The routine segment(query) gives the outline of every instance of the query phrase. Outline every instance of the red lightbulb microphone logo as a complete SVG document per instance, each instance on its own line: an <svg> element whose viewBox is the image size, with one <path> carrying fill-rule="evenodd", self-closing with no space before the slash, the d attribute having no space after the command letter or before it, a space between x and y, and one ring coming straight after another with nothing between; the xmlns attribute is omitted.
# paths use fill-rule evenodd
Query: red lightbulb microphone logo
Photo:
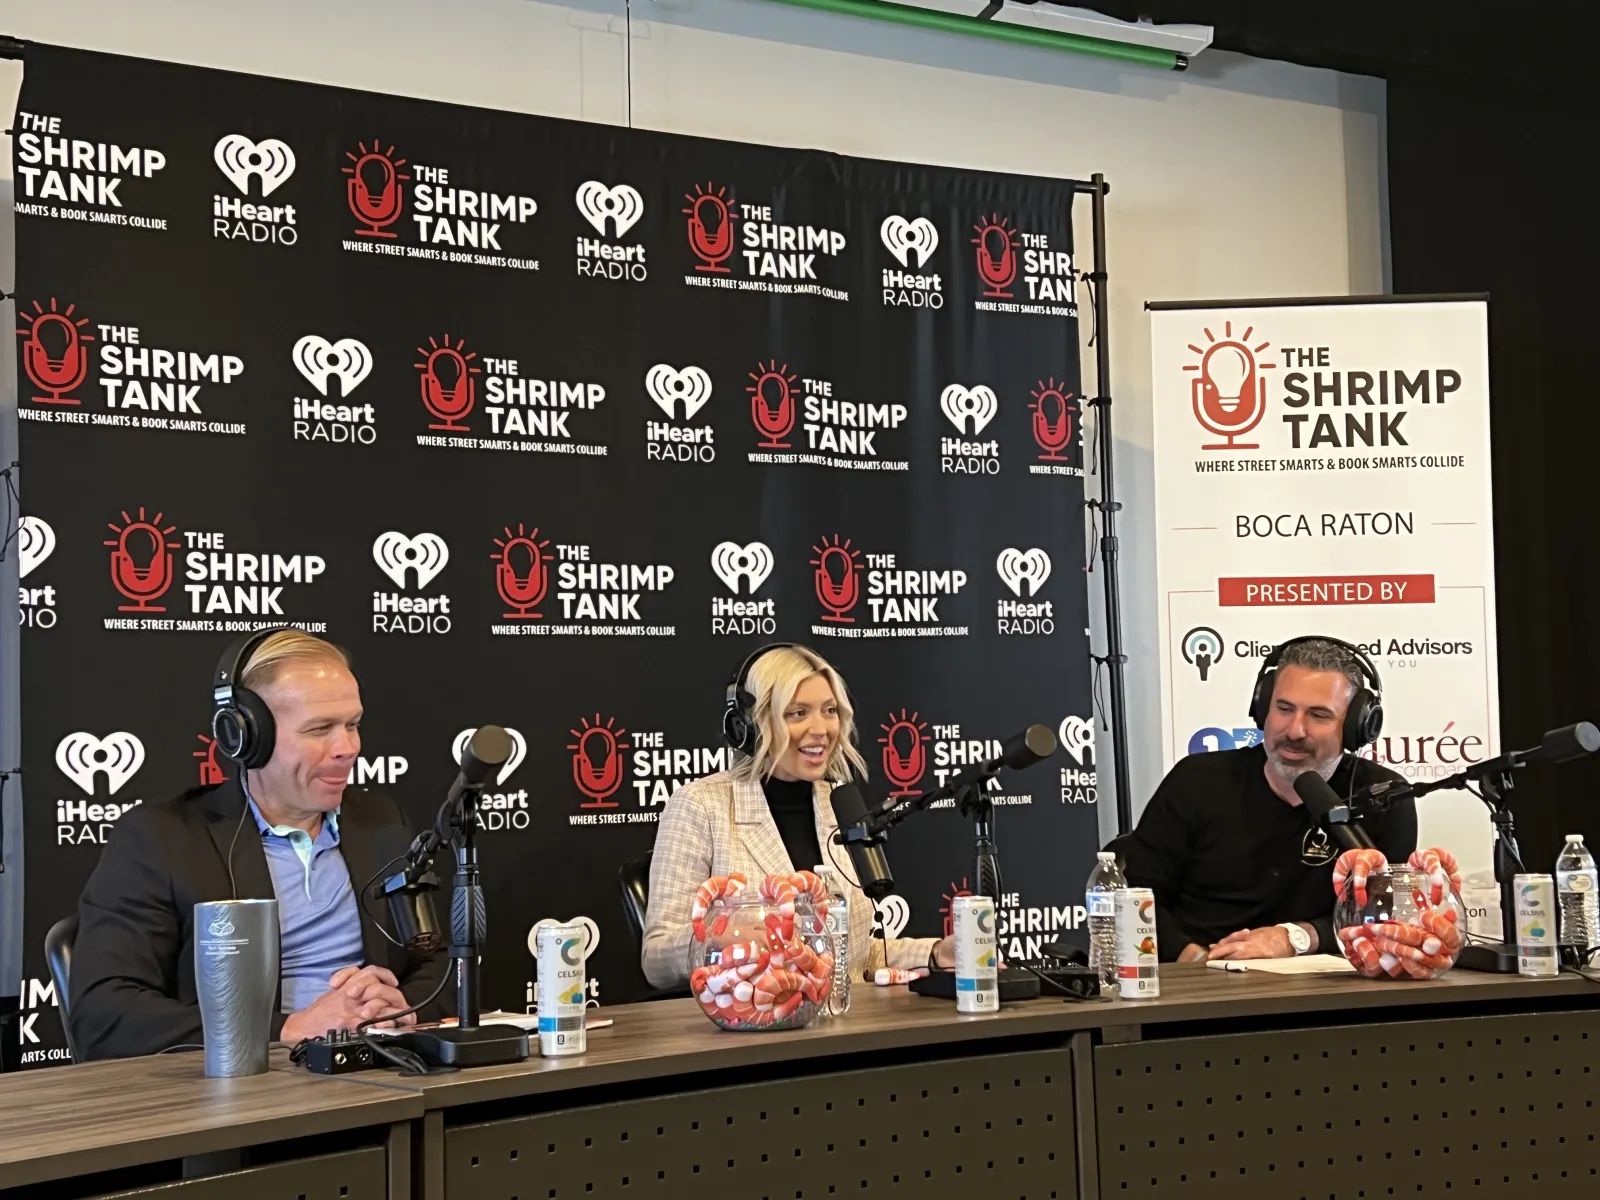
<svg viewBox="0 0 1600 1200"><path fill-rule="evenodd" d="M751 417L756 430L764 436L759 446L774 449L788 449L790 444L781 440L792 430L795 420L795 405L793 393L798 381L794 375L788 373L787 363L779 367L775 360L766 364L758 363L757 370L748 374L752 382L746 389L751 395Z"/></svg>
<svg viewBox="0 0 1600 1200"><path fill-rule="evenodd" d="M630 748L630 744L619 739L626 735L626 729L615 727L615 718L607 718L603 724L597 712L592 725L587 717L580 719L581 728L568 730L576 740L566 746L572 753L573 774L577 788L591 799L580 804L580 808L616 808L617 802L609 799L618 789L622 781L624 761L622 753Z"/></svg>
<svg viewBox="0 0 1600 1200"><path fill-rule="evenodd" d="M859 600L860 551L852 549L850 540L834 535L831 542L826 538L812 548L817 557L809 560L815 569L814 576L815 591L820 604L828 610L822 620L838 623L854 623L854 618L847 615Z"/></svg>
<svg viewBox="0 0 1600 1200"><path fill-rule="evenodd" d="M165 607L151 603L169 590L174 578L172 550L179 549L180 542L166 540L175 530L174 526L162 526L163 514L159 512L149 519L142 506L135 521L125 510L120 513L124 525L108 524L108 528L117 536L102 543L112 549L110 560L111 579L118 591L132 603L118 606L118 612L166 612Z"/></svg>
<svg viewBox="0 0 1600 1200"><path fill-rule="evenodd" d="M1074 425L1073 417L1075 408L1072 393L1064 391L1064 384L1059 384L1053 378L1039 382L1032 393L1034 400L1029 406L1032 412L1032 433L1042 452L1039 456L1040 461L1067 461L1069 456L1061 453L1071 441Z"/></svg>
<svg viewBox="0 0 1600 1200"><path fill-rule="evenodd" d="M1253 431L1265 414L1266 384L1260 373L1278 365L1260 361L1258 356L1271 344L1265 341L1253 347L1247 345L1254 328L1249 326L1235 339L1230 322L1224 322L1224 338L1218 341L1210 329L1203 329L1210 346L1188 345L1188 349L1200 356L1199 364L1184 364L1183 370L1197 373L1191 382L1192 404L1196 418L1207 431L1224 439L1221 443L1203 444L1205 450L1259 450L1259 444L1242 443L1235 439Z"/></svg>
<svg viewBox="0 0 1600 1200"><path fill-rule="evenodd" d="M687 233L691 249L702 261L694 267L696 271L711 273L729 273L728 267L721 265L733 252L733 226L737 218L732 213L725 188L720 188L708 181L704 188L697 184L692 194L684 194L689 206L682 210L687 217Z"/></svg>
<svg viewBox="0 0 1600 1200"><path fill-rule="evenodd" d="M217 760L218 747L216 741L207 735L197 734L198 739L204 748L192 752L192 756L201 760L199 764L199 783L201 787L217 785L224 782L224 774Z"/></svg>
<svg viewBox="0 0 1600 1200"><path fill-rule="evenodd" d="M418 347L417 352L424 357L414 365L421 373L420 384L422 401L428 410L441 424L429 424L429 430L455 432L470 432L470 427L462 423L475 404L475 377L482 369L471 364L476 357L476 352L464 353L464 339L458 338L452 347L450 335L446 334L441 343L430 337L428 348Z"/></svg>
<svg viewBox="0 0 1600 1200"><path fill-rule="evenodd" d="M30 381L45 394L31 397L34 402L79 406L80 399L66 395L83 383L88 371L88 352L83 344L96 340L82 330L88 323L86 318L75 318L75 305L69 303L64 310L58 310L56 299L52 297L48 311L34 300L32 313L19 309L19 318L26 324L16 332L25 339L21 349L22 364Z"/></svg>
<svg viewBox="0 0 1600 1200"><path fill-rule="evenodd" d="M347 151L346 156L353 164L340 169L350 177L347 184L347 201L351 212L364 227L356 230L359 235L394 239L396 234L385 229L399 218L402 211L404 194L398 184L412 178L399 170L408 160L394 157L394 146L381 150L381 141L375 139L370 149L364 142L358 142L359 156Z"/></svg>
<svg viewBox="0 0 1600 1200"><path fill-rule="evenodd" d="M1016 277L1018 237L1017 232L1010 227L1008 218L994 214L974 226L975 235L971 242L975 246L978 273L985 286L983 295L993 298L1010 298L1014 295L1010 289Z"/></svg>
<svg viewBox="0 0 1600 1200"><path fill-rule="evenodd" d="M538 528L528 533L520 522L514 535L507 526L504 530L504 538L493 539L500 550L489 557L499 563L495 576L497 590L504 604L511 610L501 614L506 619L542 619L542 614L532 610L541 603L547 593L549 569L548 562L549 539L540 541Z"/></svg>
<svg viewBox="0 0 1600 1200"><path fill-rule="evenodd" d="M959 883L951 882L949 891L942 894L943 904L939 911L943 917L943 936L950 937L953 933L953 901L957 898L971 896L973 893L967 879L963 877Z"/></svg>
<svg viewBox="0 0 1600 1200"><path fill-rule="evenodd" d="M889 794L892 799L918 794L919 785L926 768L926 746L929 740L927 723L920 720L918 713L902 709L897 717L891 710L889 722L879 725L884 734L878 740L883 747L882 760L885 775L895 788Z"/></svg>

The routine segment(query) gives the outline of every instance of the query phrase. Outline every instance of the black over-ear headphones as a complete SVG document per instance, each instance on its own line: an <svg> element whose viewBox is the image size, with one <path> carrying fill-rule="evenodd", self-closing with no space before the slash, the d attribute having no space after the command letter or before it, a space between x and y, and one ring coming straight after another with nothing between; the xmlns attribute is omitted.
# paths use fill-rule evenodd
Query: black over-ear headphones
<svg viewBox="0 0 1600 1200"><path fill-rule="evenodd" d="M755 650L746 658L727 686L725 705L722 718L722 733L727 744L735 750L751 756L754 752L758 738L758 730L752 714L756 699L745 687L749 671L757 660L768 652L785 648L796 648L794 643L771 643Z"/></svg>
<svg viewBox="0 0 1600 1200"><path fill-rule="evenodd" d="M247 667L252 654L265 639L290 626L274 626L247 635L231 644L221 656L214 676L212 730L219 752L245 769L259 769L270 760L275 744L275 722L270 709L257 693L236 683L238 677Z"/></svg>
<svg viewBox="0 0 1600 1200"><path fill-rule="evenodd" d="M1273 698L1276 672L1286 650L1296 645L1314 641L1327 642L1347 650L1362 671L1370 686L1357 687L1352 697L1343 723L1342 748L1347 752L1354 752L1375 741L1381 733L1383 723L1382 684L1376 667L1364 652L1352 644L1334 637L1319 635L1309 635L1290 639L1273 648L1261 665L1253 690L1249 713L1256 726L1264 729Z"/></svg>

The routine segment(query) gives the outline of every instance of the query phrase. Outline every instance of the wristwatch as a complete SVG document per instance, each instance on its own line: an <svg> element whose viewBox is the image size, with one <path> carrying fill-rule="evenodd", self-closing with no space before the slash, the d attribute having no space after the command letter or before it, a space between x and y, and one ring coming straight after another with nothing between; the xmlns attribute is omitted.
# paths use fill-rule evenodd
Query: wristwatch
<svg viewBox="0 0 1600 1200"><path fill-rule="evenodd" d="M1292 947L1296 956L1303 955L1309 952L1311 948L1311 936L1303 927L1298 924L1290 922L1280 923L1279 927L1285 929L1288 934Z"/></svg>

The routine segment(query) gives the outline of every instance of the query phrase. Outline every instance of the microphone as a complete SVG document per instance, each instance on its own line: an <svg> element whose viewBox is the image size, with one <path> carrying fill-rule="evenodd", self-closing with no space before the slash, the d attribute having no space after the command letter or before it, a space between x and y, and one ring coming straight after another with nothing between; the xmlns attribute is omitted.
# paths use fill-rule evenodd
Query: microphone
<svg viewBox="0 0 1600 1200"><path fill-rule="evenodd" d="M468 793L480 791L484 782L511 758L514 749L512 739L504 728L493 725L485 725L478 728L472 736L462 747L459 760L460 768L457 778L451 785L446 798L446 809L454 809Z"/></svg>
<svg viewBox="0 0 1600 1200"><path fill-rule="evenodd" d="M429 868L434 849L426 833L412 840L402 826L390 825L379 828L374 839L374 852L383 864L402 859L402 868L375 887L373 894L386 900L396 940L411 952L429 954L441 949L443 939L431 895L439 886L439 881Z"/></svg>
<svg viewBox="0 0 1600 1200"><path fill-rule="evenodd" d="M854 782L846 782L833 788L830 797L832 809L839 827L833 839L845 845L863 893L874 901L882 899L893 890L894 885L883 842L872 834L867 806L860 789Z"/></svg>
<svg viewBox="0 0 1600 1200"><path fill-rule="evenodd" d="M1035 724L1003 741L1000 755L986 762L977 765L931 792L921 794L916 800L918 807L925 807L937 800L956 797L959 793L976 784L980 784L1004 768L1023 769L1032 766L1053 754L1058 744L1055 735L1046 725Z"/></svg>
<svg viewBox="0 0 1600 1200"><path fill-rule="evenodd" d="M1377 849L1376 844L1358 821L1351 814L1350 808L1321 776L1314 771L1306 771L1297 777L1293 786L1305 807L1344 849Z"/></svg>
<svg viewBox="0 0 1600 1200"><path fill-rule="evenodd" d="M1575 724L1544 733L1539 748L1517 755L1523 761L1547 761L1557 763L1570 761L1600 750L1600 730L1591 722L1580 722Z"/></svg>

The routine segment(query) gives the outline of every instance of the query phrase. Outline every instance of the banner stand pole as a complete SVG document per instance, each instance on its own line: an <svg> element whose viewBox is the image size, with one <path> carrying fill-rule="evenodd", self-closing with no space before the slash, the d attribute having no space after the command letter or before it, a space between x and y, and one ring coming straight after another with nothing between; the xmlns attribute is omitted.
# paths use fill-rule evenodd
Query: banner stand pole
<svg viewBox="0 0 1600 1200"><path fill-rule="evenodd" d="M1089 181L1093 223L1093 269L1084 276L1090 283L1095 322L1096 377L1097 395L1086 403L1095 409L1097 454L1100 472L1100 496L1085 503L1100 510L1103 531L1100 542L1107 644L1107 654L1091 658L1107 668L1110 679L1110 711L1108 718L1112 740L1118 835L1128 833L1133 825L1128 759L1123 639L1118 576L1119 541L1116 532L1116 515L1122 506L1115 500L1110 374L1108 273L1106 267L1105 200L1110 188L1101 173L1094 173Z"/></svg>

